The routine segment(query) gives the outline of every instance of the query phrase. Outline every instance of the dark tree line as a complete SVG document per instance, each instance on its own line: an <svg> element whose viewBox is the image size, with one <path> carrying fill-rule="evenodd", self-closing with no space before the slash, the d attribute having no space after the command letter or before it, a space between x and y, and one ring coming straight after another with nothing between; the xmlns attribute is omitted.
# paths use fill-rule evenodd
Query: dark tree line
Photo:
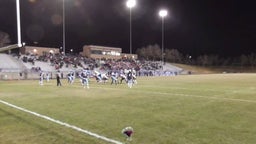
<svg viewBox="0 0 256 144"><path fill-rule="evenodd" d="M241 56L233 57L221 57L217 55L201 55L197 57L193 57L189 55L185 55L180 52L176 49L165 49L163 54L164 56L164 60L165 62L178 63L189 64L203 66L234 66L247 67L249 66L253 68L256 66L256 54L252 53L247 55L243 54ZM159 45L155 44L156 45L149 45L145 47L139 49L138 48L136 52L138 55L139 59L149 60L156 61L161 61L162 59L162 50Z"/></svg>
<svg viewBox="0 0 256 144"><path fill-rule="evenodd" d="M9 36L10 35L4 32L0 31L0 47L6 46L6 44L9 44L11 42Z"/></svg>

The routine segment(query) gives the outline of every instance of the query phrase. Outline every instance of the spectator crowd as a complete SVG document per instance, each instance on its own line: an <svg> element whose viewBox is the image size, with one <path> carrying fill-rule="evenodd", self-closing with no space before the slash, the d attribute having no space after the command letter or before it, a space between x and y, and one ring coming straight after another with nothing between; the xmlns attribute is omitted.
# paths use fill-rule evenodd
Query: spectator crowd
<svg viewBox="0 0 256 144"><path fill-rule="evenodd" d="M31 63L34 67L30 70L38 72L39 71L43 71L43 68L40 67L35 65L35 62L38 61L49 63L51 67L52 67L56 70L62 70L63 67L68 68L71 70L80 69L78 68L82 69L86 68L90 70L95 70L107 72L114 72L112 71L118 72L127 70L131 69L135 70L137 75L140 76L168 76L175 75L179 74L179 71L175 69L163 69L161 62L157 61L151 61L139 60L124 58L118 60L108 59L97 59L87 58L82 56L76 55L69 55L53 54L49 53L42 56L41 56L30 54L19 56L20 59L25 63Z"/></svg>

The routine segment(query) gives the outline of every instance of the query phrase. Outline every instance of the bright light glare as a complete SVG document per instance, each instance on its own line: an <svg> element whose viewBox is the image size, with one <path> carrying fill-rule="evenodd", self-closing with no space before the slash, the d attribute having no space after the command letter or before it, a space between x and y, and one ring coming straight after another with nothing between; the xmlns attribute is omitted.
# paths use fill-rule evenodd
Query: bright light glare
<svg viewBox="0 0 256 144"><path fill-rule="evenodd" d="M35 0L29 0L29 2L34 3L37 1Z"/></svg>
<svg viewBox="0 0 256 144"><path fill-rule="evenodd" d="M136 3L136 0L129 0L126 2L126 6L129 8L131 8L135 7Z"/></svg>
<svg viewBox="0 0 256 144"><path fill-rule="evenodd" d="M166 17L168 13L168 11L163 9L159 11L159 16L162 17Z"/></svg>

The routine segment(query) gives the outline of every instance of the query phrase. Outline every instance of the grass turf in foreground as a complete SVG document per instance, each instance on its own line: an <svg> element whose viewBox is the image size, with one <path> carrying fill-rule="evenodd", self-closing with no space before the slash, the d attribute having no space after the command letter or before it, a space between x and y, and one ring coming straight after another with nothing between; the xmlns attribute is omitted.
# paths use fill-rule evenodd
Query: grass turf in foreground
<svg viewBox="0 0 256 144"><path fill-rule="evenodd" d="M45 115L113 139L124 142L125 138L121 133L122 128L128 126L132 126L135 131L132 143L141 144L178 144L182 143L197 144L245 144L254 144L256 140L255 136L256 132L256 125L255 121L256 117L256 74L237 74L225 75L197 75L170 77L143 77L138 79L138 85L130 89L125 85L98 84L92 81L89 90L82 88L78 81L73 85L68 85L63 80L63 87L56 87L55 80L42 86L38 86L38 81L0 81L0 99L35 112ZM0 105L0 143L38 144L51 143L89 143L91 144L108 143L103 141L41 119L1 104Z"/></svg>

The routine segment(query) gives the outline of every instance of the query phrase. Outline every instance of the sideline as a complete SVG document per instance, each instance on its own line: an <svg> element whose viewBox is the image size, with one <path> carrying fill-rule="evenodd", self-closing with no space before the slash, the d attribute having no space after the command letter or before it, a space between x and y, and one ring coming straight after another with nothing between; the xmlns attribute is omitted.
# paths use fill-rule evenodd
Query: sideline
<svg viewBox="0 0 256 144"><path fill-rule="evenodd" d="M58 120L56 120L47 116L39 114L35 112L31 111L28 110L14 105L4 101L0 100L0 103L4 104L11 107L27 113L34 115L39 117L50 121L58 124L75 130L86 134L94 137L105 141L108 142L115 144L122 144L124 143L111 139L110 139L106 137L99 135L95 133L93 133L87 130L85 130L76 126L68 124L69 123L65 123Z"/></svg>

